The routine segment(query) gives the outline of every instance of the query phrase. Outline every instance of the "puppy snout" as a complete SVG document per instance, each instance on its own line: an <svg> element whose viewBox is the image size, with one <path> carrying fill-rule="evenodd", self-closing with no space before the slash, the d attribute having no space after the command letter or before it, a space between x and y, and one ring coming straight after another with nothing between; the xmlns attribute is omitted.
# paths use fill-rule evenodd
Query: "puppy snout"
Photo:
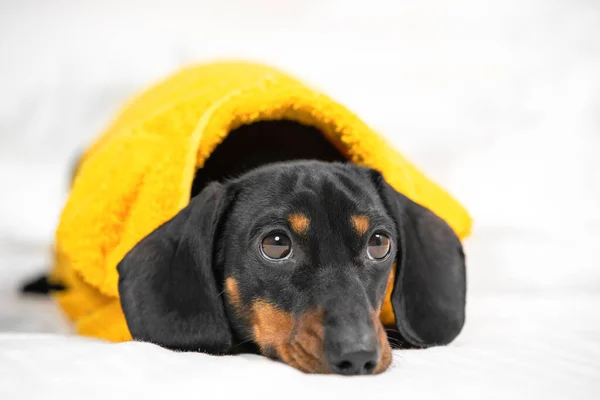
<svg viewBox="0 0 600 400"><path fill-rule="evenodd" d="M367 351L354 351L346 353L330 358L330 361L332 369L335 373L345 375L364 375L371 374L375 371L378 361L378 352L375 350L371 350Z"/></svg>
<svg viewBox="0 0 600 400"><path fill-rule="evenodd" d="M372 374L375 370L380 360L380 347L376 337L375 332L364 333L359 335L352 335L345 332L331 340L329 348L326 348L326 355L332 372L344 375L361 375Z"/></svg>

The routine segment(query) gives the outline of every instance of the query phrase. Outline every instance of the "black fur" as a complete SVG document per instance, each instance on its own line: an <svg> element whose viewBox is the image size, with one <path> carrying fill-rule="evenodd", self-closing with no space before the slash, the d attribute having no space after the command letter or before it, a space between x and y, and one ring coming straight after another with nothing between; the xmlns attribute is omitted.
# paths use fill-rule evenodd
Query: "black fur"
<svg viewBox="0 0 600 400"><path fill-rule="evenodd" d="M118 266L120 299L133 338L181 350L198 350L218 354L228 353L232 345L232 336L219 293L213 259L213 249L218 224L230 202L225 186L214 182L171 220L157 229L145 238L129 252Z"/></svg>
<svg viewBox="0 0 600 400"><path fill-rule="evenodd" d="M375 171L349 164L308 161L295 161L264 166L222 183L212 183L195 196L187 207L136 245L119 265L119 288L123 309L133 337L173 349L225 354L233 352L235 345L252 337L251 326L233 310L233 306L223 299L224 281L229 276L238 281L240 300L246 305L259 298L276 305L279 309L297 315L317 305L324 310L325 351L333 358L341 346L356 345L373 340L373 325L368 315L382 300L392 265L398 260L392 302L397 322L397 330L405 342L418 347L446 344L454 339L464 324L466 282L464 258L460 242L449 226L433 213L398 193ZM267 261L259 253L260 240L271 231L284 233L292 239L293 255L285 261ZM366 243L373 232L382 232L392 237L392 248L389 258L376 262L366 257ZM287 220L289 213L303 213L311 219L308 234L302 235L293 232ZM352 230L349 217L358 214L368 215L370 223L369 231L362 237Z"/></svg>
<svg viewBox="0 0 600 400"><path fill-rule="evenodd" d="M460 332L465 322L466 280L465 259L461 243L450 227L437 215L395 191L379 174L375 173L376 186L387 208L395 220L399 231L401 249L392 299L397 328L404 340L414 346L424 347L449 344Z"/></svg>
<svg viewBox="0 0 600 400"><path fill-rule="evenodd" d="M55 292L59 292L64 290L66 288L60 283L56 283L50 282L48 276L44 274L32 279L33 280L29 281L21 287L21 292L25 293L46 295Z"/></svg>

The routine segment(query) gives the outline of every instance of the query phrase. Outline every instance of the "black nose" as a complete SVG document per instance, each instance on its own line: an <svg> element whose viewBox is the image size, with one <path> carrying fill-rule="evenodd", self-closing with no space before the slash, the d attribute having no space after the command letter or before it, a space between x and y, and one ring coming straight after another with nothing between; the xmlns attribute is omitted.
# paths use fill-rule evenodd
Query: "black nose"
<svg viewBox="0 0 600 400"><path fill-rule="evenodd" d="M328 358L333 372L344 375L359 375L372 374L377 366L378 360L378 351L374 349L372 350L363 350L343 352L338 355L330 355Z"/></svg>

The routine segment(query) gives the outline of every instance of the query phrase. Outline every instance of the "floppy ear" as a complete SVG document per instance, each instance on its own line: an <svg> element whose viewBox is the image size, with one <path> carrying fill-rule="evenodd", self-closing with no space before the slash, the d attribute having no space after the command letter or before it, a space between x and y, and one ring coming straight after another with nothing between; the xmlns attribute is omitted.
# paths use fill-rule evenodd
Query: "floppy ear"
<svg viewBox="0 0 600 400"><path fill-rule="evenodd" d="M376 173L375 180L384 203L396 223L399 239L396 276L391 298L398 331L405 341L416 347L425 347L448 344L461 332L465 319L466 285L465 259L461 242L449 225L430 210L421 206L399 193L386 182L380 174Z"/></svg>
<svg viewBox="0 0 600 400"><path fill-rule="evenodd" d="M213 245L219 221L229 203L225 189L221 184L213 183L191 200L189 204L170 220L162 225L138 243L124 258L118 266L120 300L133 339L151 342L167 348L189 351L199 351L215 354L229 353L232 343L232 335L218 288L213 262Z"/></svg>

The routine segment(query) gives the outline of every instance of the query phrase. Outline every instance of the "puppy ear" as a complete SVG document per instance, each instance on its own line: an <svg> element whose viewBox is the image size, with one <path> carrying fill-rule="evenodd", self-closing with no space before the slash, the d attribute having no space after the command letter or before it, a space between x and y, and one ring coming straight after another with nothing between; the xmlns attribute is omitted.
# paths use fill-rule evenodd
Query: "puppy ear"
<svg viewBox="0 0 600 400"><path fill-rule="evenodd" d="M399 238L396 276L391 298L398 331L405 341L416 347L425 347L448 344L461 332L465 319L466 283L465 258L460 240L448 224L437 215L399 193L386 182L377 171L374 178L382 199L389 213L396 223Z"/></svg>
<svg viewBox="0 0 600 400"><path fill-rule="evenodd" d="M229 353L232 343L232 335L219 291L214 270L213 247L218 224L230 201L223 185L214 182L191 200L189 204L170 220L162 225L138 243L124 258L118 266L120 299L129 329L134 339L151 342L167 348L189 351L199 351L215 354Z"/></svg>

